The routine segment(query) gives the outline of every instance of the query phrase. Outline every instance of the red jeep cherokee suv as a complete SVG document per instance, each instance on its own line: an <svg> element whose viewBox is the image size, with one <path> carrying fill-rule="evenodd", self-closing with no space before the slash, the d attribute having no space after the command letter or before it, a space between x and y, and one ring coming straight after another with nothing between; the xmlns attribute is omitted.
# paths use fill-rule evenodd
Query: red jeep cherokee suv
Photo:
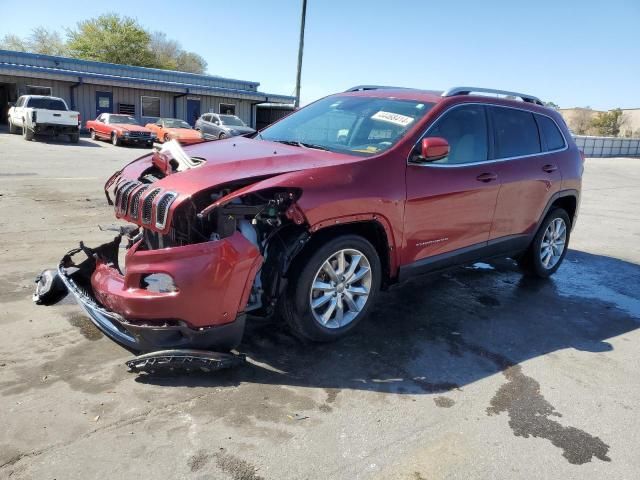
<svg viewBox="0 0 640 480"><path fill-rule="evenodd" d="M296 335L316 341L329 341L350 332L371 309L380 288L414 275L490 257L512 256L526 272L546 278L557 270L565 255L579 205L583 159L560 115L532 96L518 93L465 87L439 92L389 87L362 86L318 100L249 138L239 137L150 154L136 160L114 174L104 187L108 198L114 205L117 217L135 225L124 227L114 241L93 249L82 244L63 258L57 273L97 325L113 339L136 351L150 351L168 348L231 349L241 341L246 314L269 315L278 307ZM128 242L124 267L119 266L118 250L121 241ZM76 264L72 257L83 250L88 259ZM476 93L502 94L506 99Z"/></svg>

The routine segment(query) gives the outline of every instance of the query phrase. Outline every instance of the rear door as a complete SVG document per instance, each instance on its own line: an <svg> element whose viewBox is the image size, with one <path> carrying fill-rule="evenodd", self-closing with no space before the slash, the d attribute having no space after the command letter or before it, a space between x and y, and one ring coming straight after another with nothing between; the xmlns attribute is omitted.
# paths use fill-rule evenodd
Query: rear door
<svg viewBox="0 0 640 480"><path fill-rule="evenodd" d="M490 105L489 110L494 133L496 170L502 181L490 236L490 240L510 238L517 242L517 236L525 237L534 230L551 196L560 189L561 177L557 155L566 148L566 142L551 117L516 108Z"/></svg>
<svg viewBox="0 0 640 480"><path fill-rule="evenodd" d="M453 107L443 114L425 133L425 137L441 137L446 139L451 147L448 157L434 162L419 164L409 164L406 172L407 198L405 213L405 246L403 254L403 265L417 263L428 265L431 257L456 251L460 253L478 249L486 245L489 236L499 188L499 178L495 171L495 165L488 160L491 153L489 140L487 116L485 106L477 104L462 104Z"/></svg>

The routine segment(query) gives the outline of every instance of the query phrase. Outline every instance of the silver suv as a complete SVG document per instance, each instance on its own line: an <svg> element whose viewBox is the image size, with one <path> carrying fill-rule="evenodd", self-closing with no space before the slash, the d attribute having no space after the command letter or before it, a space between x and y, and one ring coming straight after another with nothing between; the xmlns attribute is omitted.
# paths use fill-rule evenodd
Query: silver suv
<svg viewBox="0 0 640 480"><path fill-rule="evenodd" d="M204 113L196 122L195 129L202 133L203 138L210 139L223 139L223 138L254 133L254 129L248 126L238 117L234 115L209 113Z"/></svg>

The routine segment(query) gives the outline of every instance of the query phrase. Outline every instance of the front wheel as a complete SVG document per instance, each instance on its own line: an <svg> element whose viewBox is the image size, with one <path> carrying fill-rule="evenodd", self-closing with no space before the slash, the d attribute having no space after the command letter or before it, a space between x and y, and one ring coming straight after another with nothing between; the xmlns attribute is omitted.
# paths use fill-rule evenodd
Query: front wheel
<svg viewBox="0 0 640 480"><path fill-rule="evenodd" d="M79 133L69 134L70 142L75 144L79 143L79 137L80 137Z"/></svg>
<svg viewBox="0 0 640 480"><path fill-rule="evenodd" d="M295 334L309 340L323 342L336 340L350 332L368 313L380 288L381 278L381 263L375 248L365 238L355 235L345 235L333 239L321 246L294 267L290 275L290 281L282 303L284 317Z"/></svg>
<svg viewBox="0 0 640 480"><path fill-rule="evenodd" d="M111 143L115 146L119 146L121 143L120 139L116 133L115 132L111 134Z"/></svg>
<svg viewBox="0 0 640 480"><path fill-rule="evenodd" d="M91 140L97 140L97 138L95 130L91 129L90 130L90 136Z"/></svg>
<svg viewBox="0 0 640 480"><path fill-rule="evenodd" d="M566 254L570 237L571 223L570 219L566 211L561 208L555 208L546 216L527 251L518 259L518 264L524 272L542 278L547 278L558 270Z"/></svg>
<svg viewBox="0 0 640 480"><path fill-rule="evenodd" d="M218 138L220 139L218 140L222 140L226 138L227 138L227 133L226 135L223 131L222 133L220 133Z"/></svg>

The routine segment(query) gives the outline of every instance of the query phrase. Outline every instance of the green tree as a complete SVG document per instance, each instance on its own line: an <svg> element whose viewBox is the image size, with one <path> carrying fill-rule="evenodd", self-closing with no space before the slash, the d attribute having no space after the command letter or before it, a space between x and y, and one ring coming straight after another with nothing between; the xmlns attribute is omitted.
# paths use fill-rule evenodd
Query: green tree
<svg viewBox="0 0 640 480"><path fill-rule="evenodd" d="M620 129L623 124L623 113L621 109L617 108L606 112L600 112L592 119L591 124L600 136L618 136Z"/></svg>
<svg viewBox="0 0 640 480"><path fill-rule="evenodd" d="M207 63L203 57L193 52L182 51L179 55L177 59L177 70L186 72L195 73L206 73Z"/></svg>
<svg viewBox="0 0 640 480"><path fill-rule="evenodd" d="M28 51L28 49L25 41L16 35L12 34L6 34L0 41L0 49L10 50L24 52Z"/></svg>
<svg viewBox="0 0 640 480"><path fill-rule="evenodd" d="M155 31L151 36L150 47L155 56L157 65L160 68L172 70L176 70L193 73L203 73L206 71L207 63L204 58L195 53L184 51L178 41L168 39L165 33Z"/></svg>
<svg viewBox="0 0 640 480"><path fill-rule="evenodd" d="M0 41L0 48L8 50L36 53L51 55L65 55L66 51L66 45L58 32L47 29L41 26L36 28L25 38L21 38L13 34L7 34Z"/></svg>
<svg viewBox="0 0 640 480"><path fill-rule="evenodd" d="M156 59L150 48L150 35L145 29L141 27L135 19L128 17L122 17L114 13L110 13L78 23L76 29L68 29L67 34L67 47L71 56L76 58L121 64L149 67L157 67Z"/></svg>

